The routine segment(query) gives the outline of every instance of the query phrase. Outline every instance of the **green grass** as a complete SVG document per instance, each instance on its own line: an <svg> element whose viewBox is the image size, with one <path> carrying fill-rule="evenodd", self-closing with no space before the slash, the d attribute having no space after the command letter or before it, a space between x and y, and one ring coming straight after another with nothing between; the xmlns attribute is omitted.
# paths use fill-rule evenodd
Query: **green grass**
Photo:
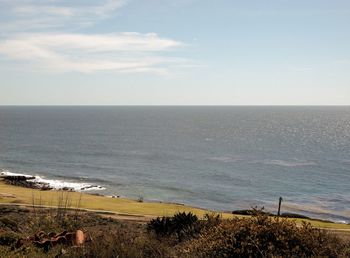
<svg viewBox="0 0 350 258"><path fill-rule="evenodd" d="M113 198L88 194L81 194L77 192L49 191L43 191L15 186L6 184L2 181L0 181L0 193L14 194L17 198L0 198L0 203L9 203L32 204L34 198L34 204L46 206L57 206L59 203L59 199L68 200L70 208L74 208L78 207L85 209L108 211L114 212L120 214L127 214L148 216L152 217L161 216L171 216L178 212L191 212L201 217L206 213L208 213L208 210L178 204L153 202L137 202L139 201L123 198ZM221 213L224 218L232 217L232 215L228 213ZM78 205L80 198L81 198L80 204Z"/></svg>
<svg viewBox="0 0 350 258"><path fill-rule="evenodd" d="M56 206L61 206L58 200L68 201L67 206L73 208L79 208L92 210L107 211L113 212L117 214L134 215L150 217L165 216L171 216L178 212L191 212L201 218L207 213L212 211L179 204L152 202L137 202L139 201L123 198L113 198L88 194L81 194L77 192L49 191L43 191L15 186L6 184L2 181L0 181L0 193L13 194L16 198L0 198L0 203L17 203L29 205L33 204L33 200L35 205ZM299 224L303 221L310 222L315 227L342 230L350 230L350 225L326 222L315 220L299 219L295 219ZM226 219L236 217L245 217L240 215L233 215L230 213L220 213L222 218Z"/></svg>

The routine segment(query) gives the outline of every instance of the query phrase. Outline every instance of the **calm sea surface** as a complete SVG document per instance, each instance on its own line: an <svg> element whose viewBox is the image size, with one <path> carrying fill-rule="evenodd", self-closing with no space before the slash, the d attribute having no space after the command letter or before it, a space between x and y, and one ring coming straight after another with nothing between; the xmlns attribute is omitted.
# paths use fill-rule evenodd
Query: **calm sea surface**
<svg viewBox="0 0 350 258"><path fill-rule="evenodd" d="M264 206L267 210L275 212L279 196L283 196L282 210L301 213L321 218L350 222L350 107L0 107L0 170L36 175L54 182L62 182L95 184L106 188L99 193L110 195L119 195L134 198L142 197L146 200L155 200L184 203L219 210L231 210L249 208L253 206Z"/></svg>

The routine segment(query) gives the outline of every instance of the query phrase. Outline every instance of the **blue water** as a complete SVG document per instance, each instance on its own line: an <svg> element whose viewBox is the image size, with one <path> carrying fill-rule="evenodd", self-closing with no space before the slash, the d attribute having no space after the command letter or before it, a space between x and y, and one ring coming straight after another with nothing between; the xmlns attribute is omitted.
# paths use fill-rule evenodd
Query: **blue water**
<svg viewBox="0 0 350 258"><path fill-rule="evenodd" d="M297 212L320 218L350 222L350 107L0 107L0 169L18 173L32 174L47 178L73 182L86 182L100 185L107 189L99 192L108 195L119 195L134 198L142 197L146 200L155 200L184 203L219 210L233 210L258 206L274 212L279 198L283 196L282 210Z"/></svg>

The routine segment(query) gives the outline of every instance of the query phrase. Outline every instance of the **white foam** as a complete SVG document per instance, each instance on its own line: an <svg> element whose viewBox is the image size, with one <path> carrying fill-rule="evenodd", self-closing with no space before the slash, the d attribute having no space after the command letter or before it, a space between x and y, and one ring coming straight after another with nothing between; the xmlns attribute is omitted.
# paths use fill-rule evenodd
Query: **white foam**
<svg viewBox="0 0 350 258"><path fill-rule="evenodd" d="M348 221L342 220L336 220L333 222L343 224L348 224Z"/></svg>
<svg viewBox="0 0 350 258"><path fill-rule="evenodd" d="M209 158L209 160L221 162L228 163L233 163L243 161L243 159L241 157L237 156L220 156L218 157L213 157Z"/></svg>
<svg viewBox="0 0 350 258"><path fill-rule="evenodd" d="M29 178L34 177L31 175L25 174L15 173L5 170L0 172L0 176L21 176Z"/></svg>
<svg viewBox="0 0 350 258"><path fill-rule="evenodd" d="M31 179L27 181L30 181L48 185L54 189L62 189L67 188L75 191L79 191L98 190L102 190L106 189L102 187L97 185L93 185L85 183L70 182L66 181L59 180L45 179L39 176L36 176L35 179Z"/></svg>
<svg viewBox="0 0 350 258"><path fill-rule="evenodd" d="M0 177L3 176L23 176L29 178L36 177L33 179L28 179L27 181L36 183L39 185L46 185L56 190L67 189L75 191L80 191L105 190L105 188L101 186L84 183L72 182L60 180L46 179L42 177L25 174L15 173L8 171L3 171L0 173Z"/></svg>
<svg viewBox="0 0 350 258"><path fill-rule="evenodd" d="M227 155L229 156L223 156L213 157L209 158L209 160L222 162L227 163L244 162L252 164L257 164L270 165L288 167L294 167L309 166L313 166L317 165L317 163L313 161L303 160L282 160L274 159L268 160L270 159L260 160L256 160L250 161L249 159L240 157L241 156L231 156Z"/></svg>
<svg viewBox="0 0 350 258"><path fill-rule="evenodd" d="M264 160L260 163L267 165L272 165L288 167L292 167L307 166L313 166L318 165L314 162L312 161L308 161L286 160Z"/></svg>

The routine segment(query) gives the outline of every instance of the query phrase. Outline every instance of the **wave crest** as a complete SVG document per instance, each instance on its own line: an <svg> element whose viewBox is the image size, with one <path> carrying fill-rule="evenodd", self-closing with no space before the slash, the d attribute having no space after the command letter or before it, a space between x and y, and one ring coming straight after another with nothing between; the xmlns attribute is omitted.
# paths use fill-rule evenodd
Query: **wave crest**
<svg viewBox="0 0 350 258"><path fill-rule="evenodd" d="M49 179L44 178L36 175L37 176L27 174L15 173L5 170L0 172L0 177L11 176L19 176L28 178L27 182L28 181L31 182L36 183L39 185L46 185L53 189L57 190L61 190L66 189L64 190L81 191L88 191L105 190L105 188L101 186L97 185L90 184L82 182L73 182L61 180Z"/></svg>

